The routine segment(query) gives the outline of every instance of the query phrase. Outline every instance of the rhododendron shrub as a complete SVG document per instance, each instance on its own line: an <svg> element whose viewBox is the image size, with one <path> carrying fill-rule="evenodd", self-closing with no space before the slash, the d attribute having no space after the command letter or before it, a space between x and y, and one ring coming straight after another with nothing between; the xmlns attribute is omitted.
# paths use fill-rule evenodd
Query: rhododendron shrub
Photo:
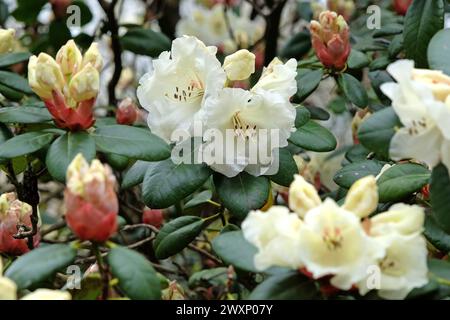
<svg viewBox="0 0 450 320"><path fill-rule="evenodd" d="M245 1L191 0L169 1L15 1L0 1L0 300L185 300L340 299L357 300L450 299L450 66L448 6L444 0L376 1L331 0L327 1ZM76 19L71 15L78 7L82 15Z"/></svg>

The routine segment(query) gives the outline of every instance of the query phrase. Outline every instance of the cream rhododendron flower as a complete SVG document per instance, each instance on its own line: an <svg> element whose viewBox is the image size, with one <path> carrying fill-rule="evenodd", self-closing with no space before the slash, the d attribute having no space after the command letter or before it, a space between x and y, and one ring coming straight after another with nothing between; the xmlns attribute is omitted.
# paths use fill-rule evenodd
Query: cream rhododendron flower
<svg viewBox="0 0 450 320"><path fill-rule="evenodd" d="M360 220L355 214L340 207L331 199L326 199L321 205L313 209L306 214L300 234L300 244L303 261L307 270L312 273L314 278L319 278L329 274L333 275L330 281L332 285L340 289L347 290L354 284L367 276L367 269L373 264L375 260L383 257L385 253L384 246L367 235L361 225Z"/></svg>
<svg viewBox="0 0 450 320"><path fill-rule="evenodd" d="M262 91L257 94L238 88L225 88L215 97L207 99L202 115L202 119L207 129L214 130L227 140L203 138L210 144L204 150L204 160L215 170L229 177L233 177L244 170L256 176L269 172L273 165L278 165L278 159L274 158L274 149L286 146L289 137L294 127L296 112L291 103L278 94ZM211 157L210 153L211 147L215 150L222 150L222 157L217 156ZM260 157L261 153L269 159L256 159L252 156ZM225 159L231 155L234 155L233 159ZM259 153L255 155L254 149Z"/></svg>
<svg viewBox="0 0 450 320"><path fill-rule="evenodd" d="M44 289L37 289L37 290L31 293L24 296L21 300L71 300L71 295L69 292L65 291L56 290Z"/></svg>
<svg viewBox="0 0 450 320"><path fill-rule="evenodd" d="M382 297L388 299L404 299L412 289L421 287L428 283L427 272L427 253L426 242L421 233L423 229L424 219L424 209L416 205L408 205L399 203L393 206L386 212L377 215L370 219L370 235L386 247L386 254L382 259L378 260L378 264L381 274L379 283L378 294ZM370 290L367 285L367 281L361 281L358 285L361 294L364 294Z"/></svg>
<svg viewBox="0 0 450 320"><path fill-rule="evenodd" d="M441 73L431 72L420 70L414 70L414 61L400 60L388 66L387 70L398 83L386 83L381 86L382 91L392 100L392 106L402 122L403 126L397 130L391 141L390 148L390 155L392 159L397 160L412 158L422 161L432 167L436 165L441 161L450 170L450 102L448 86L450 78Z"/></svg>
<svg viewBox="0 0 450 320"><path fill-rule="evenodd" d="M247 50L243 49L225 57L223 66L228 78L233 81L240 80L244 80L250 77L251 74L255 72L255 55Z"/></svg>
<svg viewBox="0 0 450 320"><path fill-rule="evenodd" d="M259 270L264 270L272 266L281 266L295 269L302 266L300 255L301 250L298 246L298 241L302 222L297 215L290 213L286 207L278 206L272 206L267 212L257 211L251 211L245 220L242 224L242 228L244 236L247 240L258 248L258 252L254 258L255 267Z"/></svg>
<svg viewBox="0 0 450 320"><path fill-rule="evenodd" d="M198 112L205 103L206 98L216 96L218 91L224 87L226 75L215 55L217 47L206 47L203 42L194 37L185 36L174 40L172 44L171 52L164 52L160 54L159 58L153 61L153 71L144 75L140 80L140 84L137 90L137 96L141 105L149 112L148 119L148 124L152 132L169 141L174 130L179 129L190 130Z"/></svg>

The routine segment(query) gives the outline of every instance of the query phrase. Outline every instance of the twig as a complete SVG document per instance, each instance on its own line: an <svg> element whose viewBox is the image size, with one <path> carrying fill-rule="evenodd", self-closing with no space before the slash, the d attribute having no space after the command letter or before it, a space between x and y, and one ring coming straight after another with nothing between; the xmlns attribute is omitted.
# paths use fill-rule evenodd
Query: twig
<svg viewBox="0 0 450 320"><path fill-rule="evenodd" d="M108 275L107 268L103 262L103 257L101 253L100 252L98 244L94 243L93 242L92 249L96 258L103 284L102 294L102 298L103 300L107 300L109 293L109 279Z"/></svg>
<svg viewBox="0 0 450 320"><path fill-rule="evenodd" d="M65 220L59 222L54 224L48 228L44 230L41 231L41 237L43 237L48 234L52 232L60 229L65 227L67 225Z"/></svg>
<svg viewBox="0 0 450 320"><path fill-rule="evenodd" d="M115 89L120 79L122 71L122 48L120 43L119 34L119 26L117 20L115 16L115 7L119 0L112 0L109 5L105 0L98 0L107 17L107 27L111 34L111 47L113 52L114 58L114 71L111 79L108 85L108 99L109 105L116 105L117 101L115 91Z"/></svg>

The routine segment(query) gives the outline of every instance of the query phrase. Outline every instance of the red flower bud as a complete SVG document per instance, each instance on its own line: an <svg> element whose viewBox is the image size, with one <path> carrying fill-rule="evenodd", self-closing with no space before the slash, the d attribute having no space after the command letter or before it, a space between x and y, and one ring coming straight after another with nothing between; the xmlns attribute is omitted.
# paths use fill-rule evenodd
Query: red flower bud
<svg viewBox="0 0 450 320"><path fill-rule="evenodd" d="M13 193L8 193L0 196L0 253L3 253L16 256L21 255L29 251L27 244L28 239L16 239L13 237L17 232L17 225L24 225L31 229L32 226L30 217L32 213L32 209L31 206L16 199L16 195ZM34 236L34 243L36 247L39 243L39 236Z"/></svg>
<svg viewBox="0 0 450 320"><path fill-rule="evenodd" d="M116 180L111 170L108 166L104 166L96 159L89 165L81 154L78 154L70 165L67 172L67 187L64 193L66 212L66 220L68 225L79 239L99 242L103 242L107 240L116 232L117 228L118 201L115 190L116 186Z"/></svg>
<svg viewBox="0 0 450 320"><path fill-rule="evenodd" d="M412 0L394 0L393 2L394 10L400 15L406 15L406 13L408 9L412 2Z"/></svg>
<svg viewBox="0 0 450 320"><path fill-rule="evenodd" d="M313 20L311 23L310 28L312 39L312 45L314 48L317 56L325 67L340 70L344 69L351 50L349 39L349 28L344 18L334 12L329 11L325 11L320 14L319 20L320 22Z"/></svg>
<svg viewBox="0 0 450 320"><path fill-rule="evenodd" d="M133 102L131 98L127 98L123 100L122 100L118 107L116 114L116 120L118 124L127 125L132 125L138 118L138 109L134 102Z"/></svg>
<svg viewBox="0 0 450 320"><path fill-rule="evenodd" d="M143 223L151 225L157 228L161 227L164 221L164 215L162 210L158 209L145 209L143 213L143 218L142 216Z"/></svg>
<svg viewBox="0 0 450 320"><path fill-rule="evenodd" d="M52 9L54 13L56 18L60 18L65 17L67 13L67 9L72 2L72 0L50 0L51 6L52 4Z"/></svg>

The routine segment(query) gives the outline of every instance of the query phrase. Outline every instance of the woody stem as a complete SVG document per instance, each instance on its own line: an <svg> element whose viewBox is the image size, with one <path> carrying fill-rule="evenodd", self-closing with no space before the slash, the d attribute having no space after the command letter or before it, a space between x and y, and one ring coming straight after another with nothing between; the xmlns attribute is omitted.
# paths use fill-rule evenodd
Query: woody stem
<svg viewBox="0 0 450 320"><path fill-rule="evenodd" d="M107 271L107 268L104 263L103 258L103 257L100 251L99 246L96 242L92 244L92 249L97 261L98 266L99 270L102 280L103 284L102 295L102 300L106 300L108 299L109 291L109 279Z"/></svg>

